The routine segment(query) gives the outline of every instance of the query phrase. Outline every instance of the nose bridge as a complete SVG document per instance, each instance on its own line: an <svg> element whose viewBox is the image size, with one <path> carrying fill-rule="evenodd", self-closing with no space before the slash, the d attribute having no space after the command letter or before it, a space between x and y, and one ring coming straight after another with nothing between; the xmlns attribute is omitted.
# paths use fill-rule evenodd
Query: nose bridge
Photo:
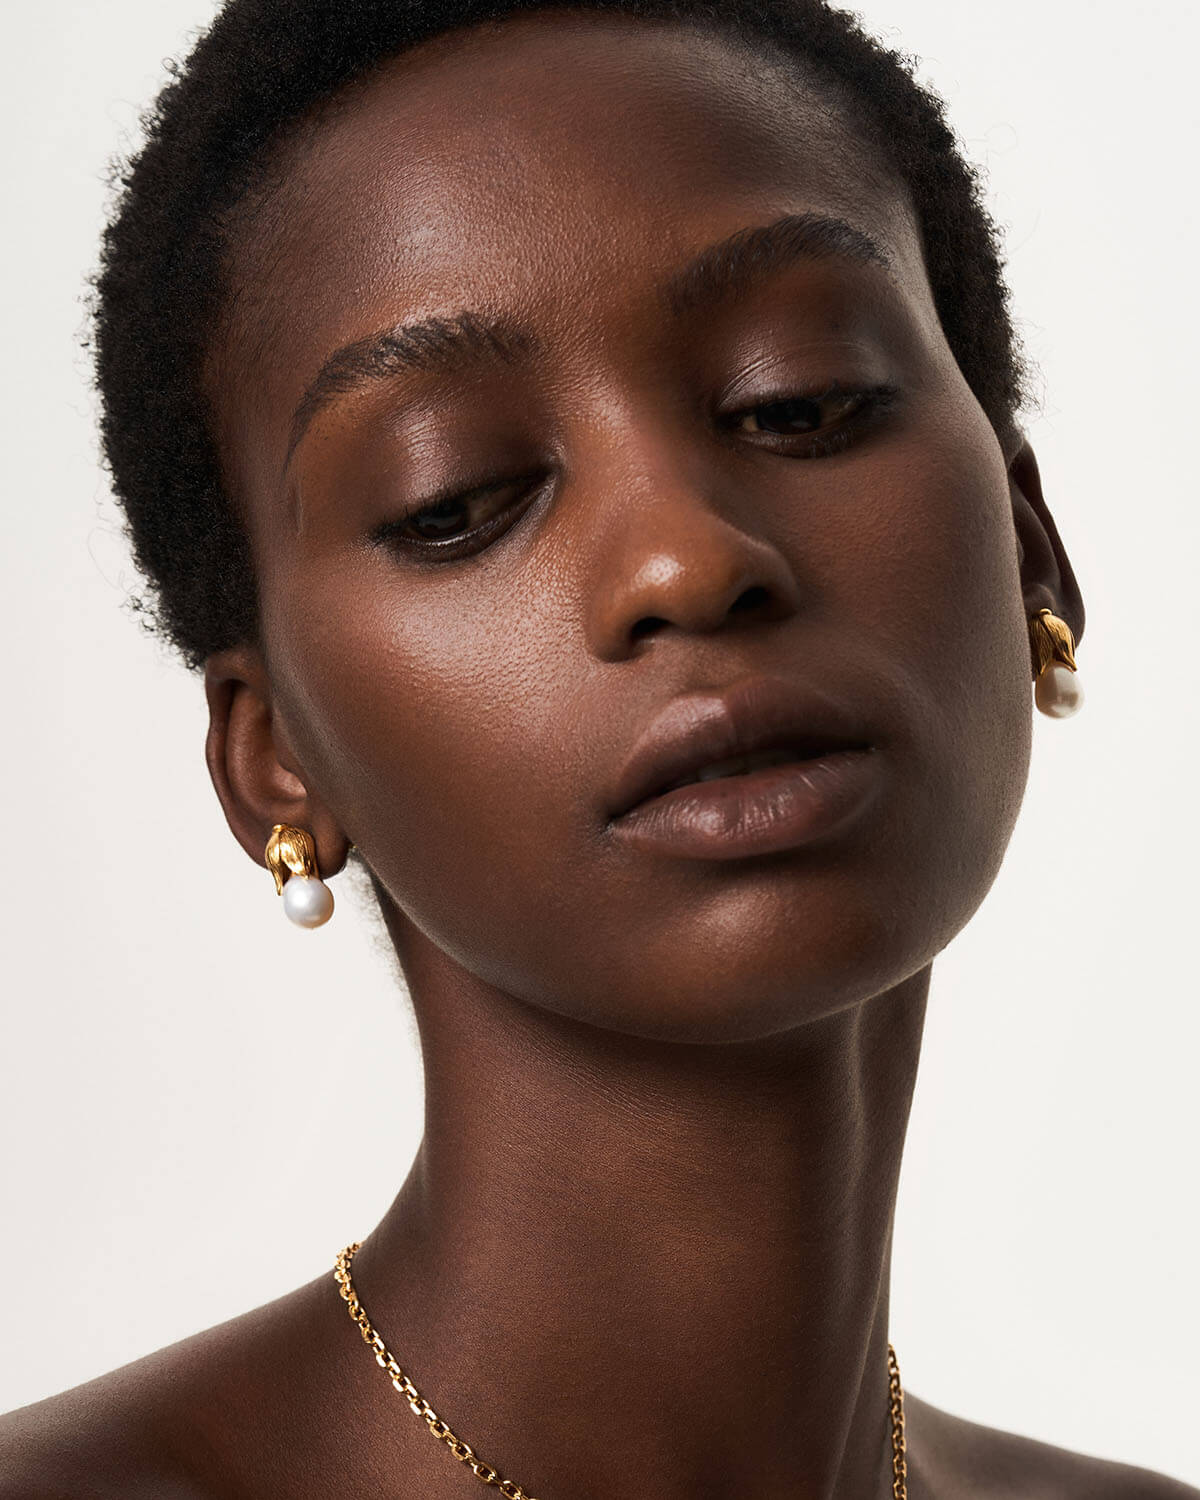
<svg viewBox="0 0 1200 1500"><path fill-rule="evenodd" d="M736 493L737 477L710 437L708 441L694 415L654 403L639 406L636 414L611 412L588 437L578 455L577 471L588 494L579 496L589 523L589 546L580 553L591 558L592 573L584 582L592 650L607 660L625 654L644 635L670 625L693 633L717 630L732 614L767 619L790 613L797 607L798 588L789 563L769 538L756 528L749 495Z"/></svg>

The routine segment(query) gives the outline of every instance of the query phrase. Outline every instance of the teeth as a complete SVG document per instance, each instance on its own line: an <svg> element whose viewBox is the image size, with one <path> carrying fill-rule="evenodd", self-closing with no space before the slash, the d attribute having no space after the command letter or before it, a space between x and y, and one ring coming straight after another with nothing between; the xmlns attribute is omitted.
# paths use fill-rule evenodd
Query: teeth
<svg viewBox="0 0 1200 1500"><path fill-rule="evenodd" d="M664 789L662 795L679 787L729 776L745 774L767 766L797 761L802 758L796 751L783 749L755 753L703 767L695 774L679 780Z"/></svg>

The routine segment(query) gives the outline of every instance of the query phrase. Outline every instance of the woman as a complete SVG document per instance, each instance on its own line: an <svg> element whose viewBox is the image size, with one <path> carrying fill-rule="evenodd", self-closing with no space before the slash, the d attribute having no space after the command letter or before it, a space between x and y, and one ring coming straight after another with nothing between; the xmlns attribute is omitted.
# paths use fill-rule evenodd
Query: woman
<svg viewBox="0 0 1200 1500"><path fill-rule="evenodd" d="M414 1002L426 1072L426 1137L392 1209L336 1271L265 1307L4 1420L0 1495L299 1496L503 1494L557 1500L597 1497L1174 1497L1198 1493L1172 1480L979 1427L904 1394L887 1335L892 1212L933 959L983 900L1007 847L1029 767L1031 679L1047 713L1074 710L1084 605L1017 418L1024 390L993 230L935 101L847 16L806 0L713 10L703 3L401 7L233 0L163 98L106 242L96 321L106 449L163 629L206 679L209 771L232 831L302 925L330 917L329 880L353 857L370 876Z"/></svg>

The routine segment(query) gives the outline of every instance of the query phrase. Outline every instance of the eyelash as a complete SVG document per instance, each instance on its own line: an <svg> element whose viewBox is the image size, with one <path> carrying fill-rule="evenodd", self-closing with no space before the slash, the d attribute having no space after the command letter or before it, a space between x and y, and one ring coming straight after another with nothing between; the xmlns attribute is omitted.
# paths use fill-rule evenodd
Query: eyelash
<svg viewBox="0 0 1200 1500"><path fill-rule="evenodd" d="M768 451L805 459L831 456L848 448L856 440L860 429L893 406L899 393L897 386L882 384L860 389L845 389L837 380L819 391L803 390L770 397L725 415L721 423L732 436L738 432L737 422L768 408L801 401L824 402L836 399L855 403L847 415L827 433L819 430L812 434L762 433L782 445L806 438L803 452L767 443ZM480 549L501 526L508 508L480 526L443 542L405 536L402 529L425 512L452 505L464 505L472 499L500 490L529 486L522 494L534 494L540 474L544 483L544 471L491 482L429 500L374 529L370 540L432 560L455 559Z"/></svg>

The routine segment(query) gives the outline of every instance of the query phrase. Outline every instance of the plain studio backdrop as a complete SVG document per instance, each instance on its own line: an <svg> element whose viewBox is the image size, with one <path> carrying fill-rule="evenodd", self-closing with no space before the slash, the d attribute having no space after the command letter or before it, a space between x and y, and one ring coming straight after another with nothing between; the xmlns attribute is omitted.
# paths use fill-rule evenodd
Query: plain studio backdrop
<svg viewBox="0 0 1200 1500"><path fill-rule="evenodd" d="M1042 408L1028 419L1047 497L1074 559L1089 611L1078 662L1088 701L1073 721L1037 720L1031 781L1006 864L978 914L935 964L926 1039L901 1184L894 1259L892 1331L907 1388L966 1417L1200 1482L1200 1300L1196 1296L1199 1001L1195 979L1198 527L1194 462L1196 303L1197 10L1181 3L980 6L941 0L869 0L861 12L876 35L921 59L971 157L986 170L989 207L1005 231L1015 315L1041 376ZM142 631L122 603L135 580L97 453L80 301L106 209L106 163L137 140L139 114L213 6L205 0L50 0L6 15L6 515L2 597L9 683L4 752L4 1035L0 1066L2 1270L0 1410L57 1392L282 1294L329 1267L338 1248L370 1231L404 1177L419 1139L422 1103L416 1032L374 920L342 879L334 921L313 933L289 925L269 879L230 836L203 765L203 686Z"/></svg>

